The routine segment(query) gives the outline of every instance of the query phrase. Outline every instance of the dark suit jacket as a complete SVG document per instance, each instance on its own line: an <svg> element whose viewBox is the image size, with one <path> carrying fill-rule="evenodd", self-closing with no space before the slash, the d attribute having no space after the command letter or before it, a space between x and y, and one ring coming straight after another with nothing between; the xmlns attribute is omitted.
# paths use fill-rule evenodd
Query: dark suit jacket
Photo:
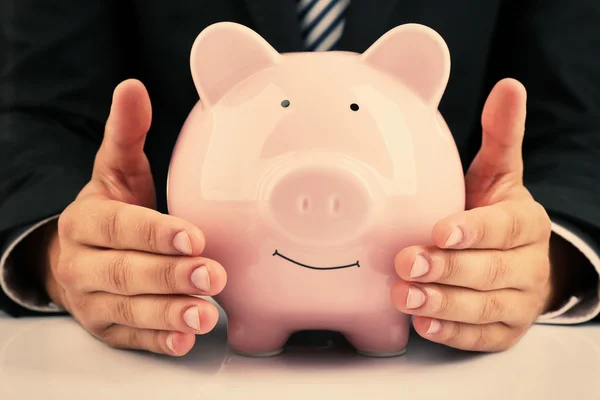
<svg viewBox="0 0 600 400"><path fill-rule="evenodd" d="M0 0L0 234L5 239L16 230L64 210L89 178L96 150L101 141L114 87L125 78L138 78L147 86L153 105L153 124L145 146L156 182L159 210L165 212L165 183L171 151L182 123L198 98L188 69L191 44L202 29L217 21L234 21L247 25L263 36L280 52L301 51L303 47L294 0L54 0ZM482 106L492 86L503 77L515 77L528 88L528 120L524 145L525 183L536 199L545 206L553 218L560 218L593 238L600 238L600 2L596 0L485 0L433 0L417 2L402 0L352 0L339 49L362 52L391 27L413 21L433 27L445 38L452 56L452 72L440 109L453 132L466 169L480 146ZM0 306L15 314L22 312L4 297Z"/></svg>

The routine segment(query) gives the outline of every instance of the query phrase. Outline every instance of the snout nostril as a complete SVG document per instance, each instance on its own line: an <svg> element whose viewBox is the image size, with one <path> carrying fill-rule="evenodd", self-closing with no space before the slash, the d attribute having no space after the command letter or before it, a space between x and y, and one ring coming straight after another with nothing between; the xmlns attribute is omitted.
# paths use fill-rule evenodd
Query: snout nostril
<svg viewBox="0 0 600 400"><path fill-rule="evenodd" d="M305 213L309 211L310 206L310 202L308 196L300 196L299 199L299 207L300 211Z"/></svg>
<svg viewBox="0 0 600 400"><path fill-rule="evenodd" d="M340 211L341 207L341 203L339 198L337 195L333 195L330 202L330 210L333 215L337 215Z"/></svg>

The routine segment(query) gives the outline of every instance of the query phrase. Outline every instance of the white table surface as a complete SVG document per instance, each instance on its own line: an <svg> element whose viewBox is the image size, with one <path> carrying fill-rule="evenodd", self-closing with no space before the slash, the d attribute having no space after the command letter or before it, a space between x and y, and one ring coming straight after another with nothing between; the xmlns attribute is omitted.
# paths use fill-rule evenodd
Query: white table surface
<svg viewBox="0 0 600 400"><path fill-rule="evenodd" d="M90 336L71 319L62 317L15 319L0 315L0 400L103 399L174 399L183 400L218 399L309 399L313 400L390 399L545 399L571 399L575 400L600 399L600 324L596 323L567 327L538 325L533 327L518 345L503 353L478 355L459 351L428 342L413 334L405 356L389 359L375 359L359 356L346 347L320 348L296 348L276 357L264 359L247 358L232 354L226 347L226 320L223 315L213 333L198 337L196 346L188 355L181 358L172 358L145 353L111 349Z"/></svg>

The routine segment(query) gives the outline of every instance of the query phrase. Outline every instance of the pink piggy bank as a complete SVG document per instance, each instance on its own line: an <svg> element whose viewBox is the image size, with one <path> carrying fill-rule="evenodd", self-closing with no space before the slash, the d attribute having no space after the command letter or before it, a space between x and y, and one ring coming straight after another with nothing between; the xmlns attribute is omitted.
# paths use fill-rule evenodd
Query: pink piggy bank
<svg viewBox="0 0 600 400"><path fill-rule="evenodd" d="M191 52L191 73L200 99L183 126L172 154L167 189L169 213L195 223L204 232L206 243L204 255L221 263L228 273L226 288L214 299L224 308L228 319L228 344L233 351L244 355L263 356L280 354L291 333L303 330L325 330L341 332L361 355L392 356L405 352L410 331L410 317L396 310L391 301L389 291L398 278L394 265L395 255L406 246L431 243L431 229L439 219L465 209L464 174L454 139L437 109L449 77L450 63L448 47L437 33L423 25L407 24L391 29L362 54L347 52L296 53L280 54L255 32L239 24L225 22L211 25L198 35Z"/></svg>

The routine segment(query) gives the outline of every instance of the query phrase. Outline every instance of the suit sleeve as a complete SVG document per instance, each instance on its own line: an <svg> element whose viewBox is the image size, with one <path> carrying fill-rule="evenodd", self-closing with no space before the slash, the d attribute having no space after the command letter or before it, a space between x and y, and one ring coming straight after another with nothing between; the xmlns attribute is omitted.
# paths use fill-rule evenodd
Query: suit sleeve
<svg viewBox="0 0 600 400"><path fill-rule="evenodd" d="M569 253L574 255L572 267L576 269L574 277L570 279L572 283L567 296L557 308L539 316L537 323L557 324L566 325L580 323L589 321L600 316L600 250L596 241L578 227L563 221L554 220L552 224L553 234L560 236L571 247Z"/></svg>
<svg viewBox="0 0 600 400"><path fill-rule="evenodd" d="M5 256L19 232L61 212L76 196L89 179L96 151L101 141L113 89L125 76L126 54L120 54L127 36L121 29L122 11L116 7L126 3L106 0L63 0L50 2L39 0L4 1L0 0L0 53L4 58L0 64L0 248ZM5 281L0 296L0 308L15 316L24 311L6 292L7 286ZM28 268L19 259L10 258L11 274L24 275Z"/></svg>
<svg viewBox="0 0 600 400"><path fill-rule="evenodd" d="M574 262L565 267L581 270L577 275L583 277L571 288L572 298L566 299L564 308L542 317L542 321L560 323L581 322L594 318L600 310L598 297L599 281L594 262L598 260L600 245L600 8L597 0L577 0L567 3L560 0L512 0L503 4L490 63L490 87L500 79L507 77L516 78L524 84L528 92L528 110L523 151L525 184L535 198L546 208L554 223L553 232L567 240L586 256L582 262Z"/></svg>
<svg viewBox="0 0 600 400"><path fill-rule="evenodd" d="M41 286L35 276L37 268L25 262L22 256L27 249L22 247L25 239L35 231L56 218L56 215L21 229L17 229L9 233L3 241L7 245L0 249L0 286L1 292L4 296L4 303L12 309L4 309L11 314L26 315L54 314L65 312L60 308L51 302L45 290Z"/></svg>

